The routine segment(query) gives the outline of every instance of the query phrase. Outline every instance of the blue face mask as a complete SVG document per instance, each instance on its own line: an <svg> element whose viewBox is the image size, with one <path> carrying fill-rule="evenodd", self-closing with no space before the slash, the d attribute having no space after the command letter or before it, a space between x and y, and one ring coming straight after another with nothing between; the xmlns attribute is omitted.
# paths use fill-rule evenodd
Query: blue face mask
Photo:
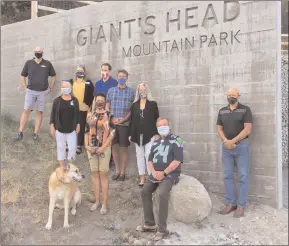
<svg viewBox="0 0 289 246"><path fill-rule="evenodd" d="M84 72L76 72L75 74L77 78L83 78L84 76Z"/></svg>
<svg viewBox="0 0 289 246"><path fill-rule="evenodd" d="M118 84L123 85L127 82L126 81L124 78L119 78L118 80Z"/></svg>
<svg viewBox="0 0 289 246"><path fill-rule="evenodd" d="M67 95L71 94L71 88L61 88L61 91L62 95Z"/></svg>
<svg viewBox="0 0 289 246"><path fill-rule="evenodd" d="M169 127L170 126L161 126L157 128L159 135L163 136L167 136L168 135L170 130Z"/></svg>

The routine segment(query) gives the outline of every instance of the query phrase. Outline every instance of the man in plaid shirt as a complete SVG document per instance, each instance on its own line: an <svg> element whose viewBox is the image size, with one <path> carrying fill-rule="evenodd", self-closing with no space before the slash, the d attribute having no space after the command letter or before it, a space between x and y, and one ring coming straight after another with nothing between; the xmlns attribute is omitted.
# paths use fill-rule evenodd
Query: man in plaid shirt
<svg viewBox="0 0 289 246"><path fill-rule="evenodd" d="M129 123L130 109L135 97L135 90L127 86L126 82L128 78L128 72L123 69L118 71L118 76L117 74L118 81L118 86L109 89L107 95L107 99L106 110L110 112L113 116L113 122L116 128L115 136L112 142L112 152L113 158L115 165L115 173L112 177L113 180L118 180L125 181L125 169L127 161L128 155L128 147L130 143L128 139L129 135ZM121 167L119 166L121 162Z"/></svg>

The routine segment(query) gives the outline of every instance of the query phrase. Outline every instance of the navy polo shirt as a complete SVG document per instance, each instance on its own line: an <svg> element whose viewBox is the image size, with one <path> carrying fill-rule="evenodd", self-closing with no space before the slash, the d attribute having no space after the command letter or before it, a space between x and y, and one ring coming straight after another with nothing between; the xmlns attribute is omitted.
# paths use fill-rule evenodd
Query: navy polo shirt
<svg viewBox="0 0 289 246"><path fill-rule="evenodd" d="M110 77L105 83L102 78L101 80L97 81L94 87L94 96L98 93L102 93L106 95L107 95L108 90L113 87L116 87L118 84L117 80L113 78L110 75Z"/></svg>

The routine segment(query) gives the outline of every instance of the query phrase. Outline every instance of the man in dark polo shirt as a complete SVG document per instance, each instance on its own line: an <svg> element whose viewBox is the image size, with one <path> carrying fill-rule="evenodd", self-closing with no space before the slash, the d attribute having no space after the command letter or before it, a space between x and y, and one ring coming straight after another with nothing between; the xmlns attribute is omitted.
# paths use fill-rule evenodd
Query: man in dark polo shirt
<svg viewBox="0 0 289 246"><path fill-rule="evenodd" d="M251 132L253 120L251 111L249 107L241 104L238 102L239 94L238 89L234 88L230 88L227 93L227 97L229 105L220 109L217 120L217 131L223 143L222 148L222 161L224 173L224 181L226 196L226 205L221 209L220 214L227 214L235 210L234 217L238 218L244 215L244 211L247 201L249 186L249 154L248 137ZM238 197L237 202L235 197L234 178L234 164L236 163L238 171L239 187Z"/></svg>
<svg viewBox="0 0 289 246"><path fill-rule="evenodd" d="M101 67L101 77L103 78L96 82L94 89L94 95L99 94L97 93L102 93L106 96L107 93L110 88L115 87L119 84L118 83L117 80L111 77L111 73L112 67L109 63L103 63Z"/></svg>
<svg viewBox="0 0 289 246"><path fill-rule="evenodd" d="M181 171L181 163L183 163L183 142L180 137L170 132L169 122L167 118L159 118L157 121L157 129L160 136L158 139L153 142L148 160L148 168L150 169L151 173L143 187L141 193L144 215L144 225L139 226L136 228L138 231L147 232L157 231L154 239L157 241L161 239L168 234L167 227L168 208L169 194L174 184L178 183L179 178ZM152 195L158 187L159 191L159 197L158 226L156 225L153 210Z"/></svg>
<svg viewBox="0 0 289 246"><path fill-rule="evenodd" d="M28 120L31 111L35 110L36 112L35 127L33 135L33 139L36 140L38 139L38 132L42 121L44 108L45 108L47 94L52 90L55 81L56 75L55 71L52 65L49 61L42 58L43 54L43 49L37 46L34 51L35 54L35 58L28 60L25 64L21 74L21 82L25 92L25 99L24 110L21 117L19 131L17 135L14 139L16 141L23 140L23 130ZM51 78L49 83L48 81L49 75ZM28 83L26 83L26 77L28 77Z"/></svg>

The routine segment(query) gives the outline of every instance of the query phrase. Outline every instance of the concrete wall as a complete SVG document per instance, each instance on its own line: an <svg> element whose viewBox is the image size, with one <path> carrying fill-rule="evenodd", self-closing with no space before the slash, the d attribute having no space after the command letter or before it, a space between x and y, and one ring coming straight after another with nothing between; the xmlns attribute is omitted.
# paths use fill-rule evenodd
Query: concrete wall
<svg viewBox="0 0 289 246"><path fill-rule="evenodd" d="M159 105L161 115L170 117L173 131L181 136L185 143L185 161L183 165L184 172L196 177L212 192L224 193L220 148L221 144L216 132L216 119L218 110L226 104L225 93L228 87L238 87L241 92L241 102L250 106L254 115L254 131L250 139L251 149L251 163L250 198L272 205L276 205L276 167L277 163L276 144L276 59L277 37L276 2L264 1L259 2L245 1L240 2L240 15L233 21L223 22L224 2L164 2L160 1L148 2L107 2L94 6L89 6L66 12L2 27L2 43L1 50L2 68L1 101L2 109L11 112L19 119L23 106L24 94L19 89L19 76L25 60L33 57L32 48L38 45L44 46L45 58L53 62L57 73L57 84L62 79L69 78L73 75L76 64L80 62L86 64L89 78L99 78L101 62L109 61L115 70L122 67L129 71L129 85L135 87L139 82L146 81L150 86L153 94ZM52 100L59 92L56 88L48 101L43 128L48 128L47 122ZM77 34L83 27L86 31L81 34L88 34L87 43L81 47L77 42ZM110 42L110 23L117 28L121 21L121 39L116 39L114 33ZM178 14L177 10L180 10L179 31L177 22L170 22L168 33L166 24L167 12L170 19L177 18ZM228 18L233 17L238 9L236 4L228 4ZM130 155L130 166L136 168L133 146ZM155 20L150 17L146 22L155 24L155 32L151 34L144 34L154 32L154 27L143 24L147 16L155 16ZM226 32L228 36L227 43L223 40L220 46L221 32ZM152 51L147 55L138 52L143 45L147 54L149 45ZM195 37L195 45L192 49L185 38L191 41ZM130 19L136 19L131 24L131 36L128 28ZM160 52L153 46L152 41L157 46L161 42ZM128 53L131 45L131 57L125 57L124 52ZM100 25L102 24L106 41L104 41L103 34ZM80 36L78 40L81 44L85 40ZM206 13L209 20L202 21ZM212 33L218 43L213 43ZM92 26L92 37L88 36ZM167 51L165 45L169 39ZM188 28L192 25L199 25L196 27ZM187 18L193 14L195 18ZM213 9L207 5L212 4Z"/></svg>

